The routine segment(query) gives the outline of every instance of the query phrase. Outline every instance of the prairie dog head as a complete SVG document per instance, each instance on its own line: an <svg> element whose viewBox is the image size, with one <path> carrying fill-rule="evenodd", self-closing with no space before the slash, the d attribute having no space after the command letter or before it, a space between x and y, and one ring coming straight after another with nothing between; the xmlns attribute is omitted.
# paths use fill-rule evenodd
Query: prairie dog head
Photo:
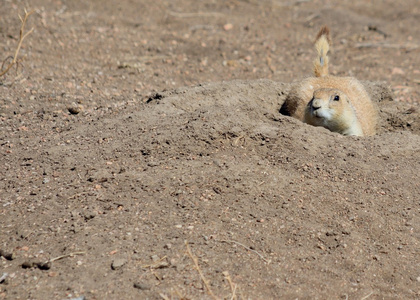
<svg viewBox="0 0 420 300"><path fill-rule="evenodd" d="M331 131L340 133L344 135L350 135L363 136L363 132L359 121L358 121L356 113L350 101L345 93L337 89L326 88L322 88L314 91L313 97L306 107L305 112L304 121L309 124L316 126L323 126Z"/></svg>

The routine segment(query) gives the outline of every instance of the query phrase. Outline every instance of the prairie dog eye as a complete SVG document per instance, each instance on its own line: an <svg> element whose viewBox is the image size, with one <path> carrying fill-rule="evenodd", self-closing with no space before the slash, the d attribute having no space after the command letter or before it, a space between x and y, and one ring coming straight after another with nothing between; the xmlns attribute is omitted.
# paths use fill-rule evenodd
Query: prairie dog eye
<svg viewBox="0 0 420 300"><path fill-rule="evenodd" d="M336 94L333 100L335 101L339 101L340 99L341 98L337 95Z"/></svg>

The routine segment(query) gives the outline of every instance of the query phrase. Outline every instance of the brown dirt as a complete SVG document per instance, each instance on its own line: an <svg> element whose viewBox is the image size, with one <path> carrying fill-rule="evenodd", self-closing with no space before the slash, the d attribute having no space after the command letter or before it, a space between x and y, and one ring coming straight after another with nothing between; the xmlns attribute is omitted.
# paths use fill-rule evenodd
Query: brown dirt
<svg viewBox="0 0 420 300"><path fill-rule="evenodd" d="M420 295L420 187L418 177L420 162L419 82L420 10L417 1L298 1L108 1L33 0L30 8L36 9L27 26L36 29L24 42L21 54L24 60L17 73L13 70L1 79L0 136L0 251L0 274L9 273L0 285L0 299L145 299L418 299ZM322 24L330 25L334 44L330 60L332 74L362 79L382 112L379 135L367 138L344 137L321 128L311 127L278 113L292 81L309 74L314 53L311 42ZM19 33L19 19L26 2L5 0L0 7L0 43L3 59L14 53ZM22 268L22 263L42 262L73 253L46 266ZM194 265L194 257L211 291L211 296ZM5 258L13 252L14 260ZM193 256L187 252L186 240Z"/></svg>

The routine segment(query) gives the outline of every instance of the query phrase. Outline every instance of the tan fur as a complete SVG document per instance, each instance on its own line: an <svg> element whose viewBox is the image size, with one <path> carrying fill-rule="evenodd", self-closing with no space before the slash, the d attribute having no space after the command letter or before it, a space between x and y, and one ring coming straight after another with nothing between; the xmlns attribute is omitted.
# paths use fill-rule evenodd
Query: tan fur
<svg viewBox="0 0 420 300"><path fill-rule="evenodd" d="M332 131L347 135L368 136L376 134L377 114L377 110L363 86L358 80L352 77L339 77L328 75L328 59L327 54L330 46L328 31L328 27L322 27L319 33L315 44L318 56L314 63L314 72L316 77L310 77L294 84L287 98L280 111L284 114L290 115L302 121L315 126L322 126ZM334 97L339 95L339 100L335 102Z"/></svg>

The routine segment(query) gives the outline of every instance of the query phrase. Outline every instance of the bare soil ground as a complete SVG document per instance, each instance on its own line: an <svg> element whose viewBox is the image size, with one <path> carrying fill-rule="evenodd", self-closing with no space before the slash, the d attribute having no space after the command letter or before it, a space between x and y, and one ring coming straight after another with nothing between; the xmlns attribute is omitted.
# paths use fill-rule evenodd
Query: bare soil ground
<svg viewBox="0 0 420 300"><path fill-rule="evenodd" d="M36 10L27 23L36 30L25 40L20 54L24 62L0 79L0 299L242 299L420 299L420 121L419 110L420 80L420 8L417 1L253 1L165 1L124 1L4 0L0 7L0 36L1 60L14 53L19 36L20 18L24 8ZM346 137L310 126L278 113L292 82L311 74L314 53L312 42L321 24L330 26L334 43L330 58L332 75L355 76L362 80L380 108L381 121L378 135L366 138Z"/></svg>

